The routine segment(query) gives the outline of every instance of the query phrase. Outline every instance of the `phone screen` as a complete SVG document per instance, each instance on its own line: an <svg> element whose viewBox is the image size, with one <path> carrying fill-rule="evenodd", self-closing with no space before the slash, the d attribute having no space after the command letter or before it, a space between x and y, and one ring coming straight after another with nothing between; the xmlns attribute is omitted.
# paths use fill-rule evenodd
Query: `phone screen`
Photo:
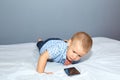
<svg viewBox="0 0 120 80"><path fill-rule="evenodd" d="M65 68L64 70L67 75L70 76L78 74L80 74L80 73L75 67L71 67L69 68Z"/></svg>

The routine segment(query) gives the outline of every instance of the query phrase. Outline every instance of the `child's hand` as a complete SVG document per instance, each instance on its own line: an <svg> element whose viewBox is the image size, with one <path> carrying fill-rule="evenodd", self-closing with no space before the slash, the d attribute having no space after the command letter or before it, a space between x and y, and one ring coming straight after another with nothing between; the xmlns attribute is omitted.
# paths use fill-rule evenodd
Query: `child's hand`
<svg viewBox="0 0 120 80"><path fill-rule="evenodd" d="M70 61L67 59L66 58L64 65L68 65L72 64L72 61Z"/></svg>
<svg viewBox="0 0 120 80"><path fill-rule="evenodd" d="M53 74L53 72L45 72L43 73L49 74Z"/></svg>

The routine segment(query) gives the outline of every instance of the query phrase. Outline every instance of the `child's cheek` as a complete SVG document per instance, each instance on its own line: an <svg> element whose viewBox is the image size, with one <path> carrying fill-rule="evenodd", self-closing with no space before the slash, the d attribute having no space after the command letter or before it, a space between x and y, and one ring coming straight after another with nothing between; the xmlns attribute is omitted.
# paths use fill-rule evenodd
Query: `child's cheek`
<svg viewBox="0 0 120 80"><path fill-rule="evenodd" d="M75 59L77 60L76 61L80 60L82 58L79 57Z"/></svg>

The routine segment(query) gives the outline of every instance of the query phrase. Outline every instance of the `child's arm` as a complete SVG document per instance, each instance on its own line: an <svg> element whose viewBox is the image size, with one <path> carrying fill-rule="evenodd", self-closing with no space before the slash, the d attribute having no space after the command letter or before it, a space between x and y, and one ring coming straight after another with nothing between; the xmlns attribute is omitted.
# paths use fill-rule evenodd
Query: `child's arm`
<svg viewBox="0 0 120 80"><path fill-rule="evenodd" d="M49 56L48 51L45 51L44 53L39 56L39 58L37 66L37 70L39 73L43 73L47 62L47 60Z"/></svg>

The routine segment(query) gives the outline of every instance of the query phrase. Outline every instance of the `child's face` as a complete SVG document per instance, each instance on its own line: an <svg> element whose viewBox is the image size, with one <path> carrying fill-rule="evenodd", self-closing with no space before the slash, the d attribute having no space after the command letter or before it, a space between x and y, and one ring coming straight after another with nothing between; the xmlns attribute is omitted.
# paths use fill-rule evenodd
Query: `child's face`
<svg viewBox="0 0 120 80"><path fill-rule="evenodd" d="M83 49L80 41L76 40L74 40L74 42L73 40L68 48L67 53L67 59L71 61L75 61L80 60L80 58L86 54L86 53Z"/></svg>

